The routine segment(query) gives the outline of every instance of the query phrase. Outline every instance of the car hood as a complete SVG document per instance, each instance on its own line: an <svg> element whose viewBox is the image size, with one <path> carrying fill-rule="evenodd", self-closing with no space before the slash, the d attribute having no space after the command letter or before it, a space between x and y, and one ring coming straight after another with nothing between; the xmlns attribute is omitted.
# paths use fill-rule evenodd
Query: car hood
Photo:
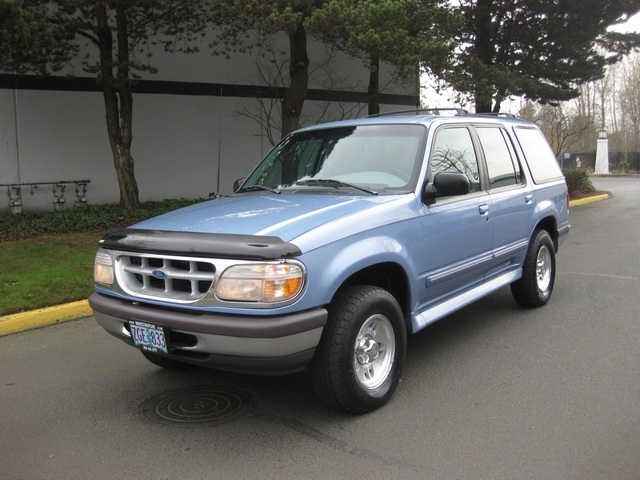
<svg viewBox="0 0 640 480"><path fill-rule="evenodd" d="M346 217L356 212L381 206L397 200L398 196L348 196L321 194L265 194L261 195L237 196L215 199L178 210L136 224L133 228L206 233L237 234L275 236L289 242L304 234L333 220Z"/></svg>

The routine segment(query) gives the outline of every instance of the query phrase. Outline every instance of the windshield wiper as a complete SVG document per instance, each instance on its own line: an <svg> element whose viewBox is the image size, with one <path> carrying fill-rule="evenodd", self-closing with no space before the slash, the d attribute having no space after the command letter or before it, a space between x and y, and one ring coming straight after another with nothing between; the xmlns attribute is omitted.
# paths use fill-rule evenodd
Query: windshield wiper
<svg viewBox="0 0 640 480"><path fill-rule="evenodd" d="M377 196L378 192L366 187L355 184L334 179L308 179L306 180L301 180L296 182L295 185L308 185L331 186L335 188L346 187L352 188Z"/></svg>
<svg viewBox="0 0 640 480"><path fill-rule="evenodd" d="M279 189L266 186L257 184L256 184L245 187L241 187L238 191L239 192L255 190L265 190L273 193L280 194L281 190Z"/></svg>

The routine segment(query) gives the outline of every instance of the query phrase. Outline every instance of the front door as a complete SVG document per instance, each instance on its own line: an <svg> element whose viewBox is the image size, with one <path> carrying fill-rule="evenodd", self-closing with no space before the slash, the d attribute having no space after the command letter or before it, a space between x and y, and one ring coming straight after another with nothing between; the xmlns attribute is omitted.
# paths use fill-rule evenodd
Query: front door
<svg viewBox="0 0 640 480"><path fill-rule="evenodd" d="M469 181L470 190L468 194L437 198L436 203L422 208L423 250L424 256L421 260L422 281L424 286L417 311L422 312L482 283L492 259L492 225L491 198L484 189L479 159L476 153L469 128L465 126L447 126L436 132L430 156L430 177L434 178L440 172L464 173Z"/></svg>

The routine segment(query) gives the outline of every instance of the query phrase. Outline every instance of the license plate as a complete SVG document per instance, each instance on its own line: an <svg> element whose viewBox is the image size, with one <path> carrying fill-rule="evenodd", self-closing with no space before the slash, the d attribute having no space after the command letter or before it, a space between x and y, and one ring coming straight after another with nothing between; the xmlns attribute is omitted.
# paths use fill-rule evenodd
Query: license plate
<svg viewBox="0 0 640 480"><path fill-rule="evenodd" d="M168 339L167 330L165 326L134 320L130 320L129 324L132 340L135 346L151 353L168 353Z"/></svg>

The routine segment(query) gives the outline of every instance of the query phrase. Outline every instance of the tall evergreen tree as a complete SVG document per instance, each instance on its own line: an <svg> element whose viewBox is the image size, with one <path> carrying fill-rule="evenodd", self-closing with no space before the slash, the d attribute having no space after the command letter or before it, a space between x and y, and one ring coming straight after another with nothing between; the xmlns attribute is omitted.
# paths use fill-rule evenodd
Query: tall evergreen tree
<svg viewBox="0 0 640 480"><path fill-rule="evenodd" d="M37 0L1 0L1 12L10 14L0 18L0 30L4 35L0 37L1 67L20 72L33 71L40 73L61 69L64 61L75 57L80 60L84 70L95 75L101 86L106 113L107 129L120 191L120 204L127 209L139 208L139 197L131 146L133 138L133 102L132 87L142 72L155 72L147 55L142 54L152 42L163 43L168 51L192 51L188 41L204 28L209 17L209 6L207 0L58 0L49 2ZM88 42L98 51L97 58L82 54L80 47Z"/></svg>
<svg viewBox="0 0 640 480"><path fill-rule="evenodd" d="M217 44L225 51L249 49L266 36L282 33L288 37L289 71L289 81L284 90L281 113L281 137L285 136L299 127L302 109L307 95L309 78L308 36L305 23L314 10L322 6L327 0L298 0L292 1L270 0L213 0L215 24L218 33Z"/></svg>
<svg viewBox="0 0 640 480"><path fill-rule="evenodd" d="M364 58L370 73L368 92L369 104L369 114L379 113L380 78L379 73L381 61L385 61L399 68L401 72L407 69L417 71L419 65L423 65L425 70L436 74L443 69L453 50L453 34L458 22L442 0L339 0L332 0L314 12L307 22L308 30L343 51L354 56Z"/></svg>
<svg viewBox="0 0 640 480"><path fill-rule="evenodd" d="M577 86L602 76L606 63L615 61L639 43L638 35L607 33L607 27L619 22L640 9L639 0L462 0L457 10L465 21L460 37L460 51L455 68L448 72L448 80L455 89L473 96L477 112L499 111L503 100L510 95L522 96L542 103L567 100L579 96Z"/></svg>
<svg viewBox="0 0 640 480"><path fill-rule="evenodd" d="M24 0L0 0L0 70L9 71L18 73L27 72L35 72L44 76L50 68L60 68L62 63L68 58L68 50L65 45L71 34L58 26L51 25L47 17L46 5L41 2L29 2L26 6Z"/></svg>

